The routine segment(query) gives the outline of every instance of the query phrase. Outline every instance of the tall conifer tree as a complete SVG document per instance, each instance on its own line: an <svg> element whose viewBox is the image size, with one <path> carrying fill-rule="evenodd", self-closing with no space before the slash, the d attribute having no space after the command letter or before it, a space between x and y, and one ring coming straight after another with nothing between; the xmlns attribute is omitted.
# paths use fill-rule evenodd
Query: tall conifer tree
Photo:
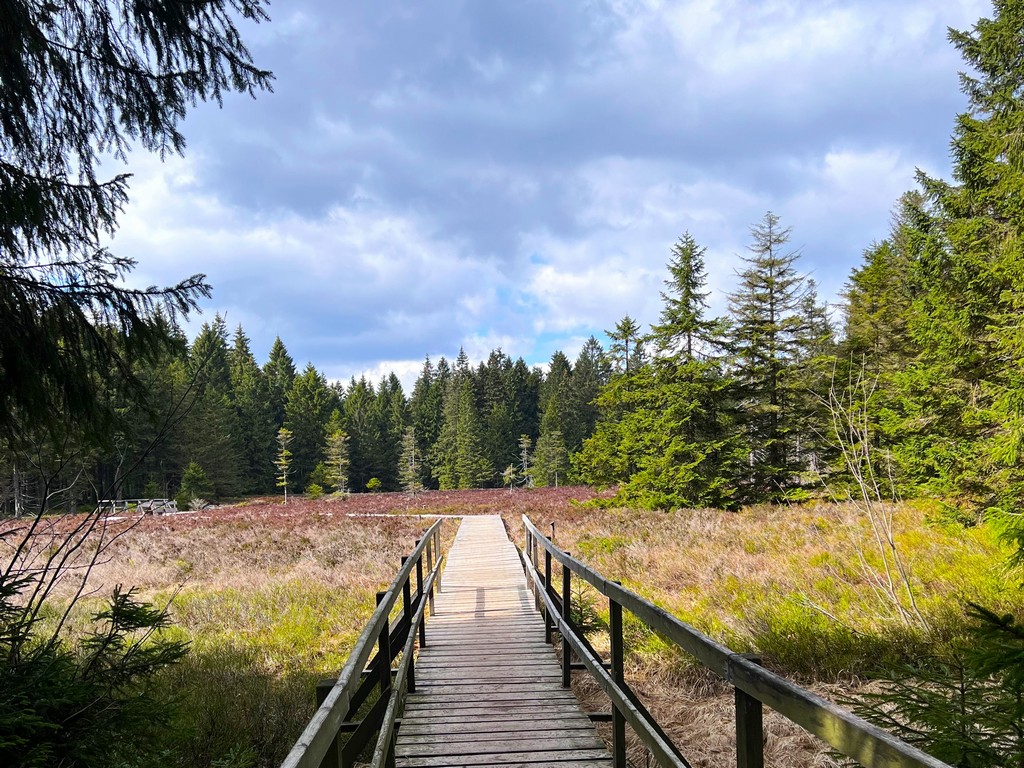
<svg viewBox="0 0 1024 768"><path fill-rule="evenodd" d="M309 481L309 477L316 465L323 461L327 423L336 405L334 396L322 375L310 362L301 374L294 379L286 405L286 426L292 435L291 451L293 455L292 460L291 481L295 487L304 488Z"/></svg>
<svg viewBox="0 0 1024 768"><path fill-rule="evenodd" d="M752 255L744 259L747 265L739 274L740 286L729 298L733 322L730 340L734 355L734 367L740 399L739 414L751 451L749 486L754 497L779 497L793 481L798 468L794 451L793 389L796 385L794 374L801 339L805 330L802 308L807 294L806 279L796 269L799 252L788 249L791 229L780 226L780 218L770 211L751 230L753 241L749 248Z"/></svg>
<svg viewBox="0 0 1024 768"><path fill-rule="evenodd" d="M257 364L251 352L248 339L239 324L228 356L234 405L237 416L243 461L242 474L243 478L242 487L244 491L250 493L270 490L273 486L275 446L275 426L270 397L270 389L265 376Z"/></svg>

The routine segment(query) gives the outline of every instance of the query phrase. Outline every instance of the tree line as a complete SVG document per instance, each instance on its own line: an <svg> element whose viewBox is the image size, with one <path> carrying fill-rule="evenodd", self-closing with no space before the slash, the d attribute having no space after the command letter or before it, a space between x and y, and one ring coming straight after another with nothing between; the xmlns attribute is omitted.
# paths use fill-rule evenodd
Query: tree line
<svg viewBox="0 0 1024 768"><path fill-rule="evenodd" d="M136 384L129 391L114 379L97 381L116 416L116 428L99 441L70 425L40 424L0 444L4 510L12 514L44 504L60 507L94 503L98 497L139 498L219 499L287 490L349 491L487 487L507 482L509 465L521 468L514 482L540 485L565 483L569 457L590 434L599 414L594 401L611 372L600 342L591 337L573 364L561 351L554 354L547 373L497 349L475 367L461 349L453 361L426 359L409 397L394 372L375 383L362 378L332 383L311 363L300 371L279 337L261 366L241 325L232 334L219 314L190 341L172 322L163 322L170 341L157 356L136 360L131 372ZM282 483L281 455L287 449L286 483ZM111 343L119 343L117 333L110 330Z"/></svg>
<svg viewBox="0 0 1024 768"><path fill-rule="evenodd" d="M1024 494L1024 331L1024 259L1020 252L1024 167L1019 140L1021 65L1014 56L1019 24L1014 5L996 4L996 17L950 37L972 69L961 77L970 106L957 120L952 141L953 181L918 174L918 187L896 201L890 236L869 246L849 278L838 316L833 316L800 266L789 229L770 211L754 227L724 318L708 316L705 249L687 232L670 253L660 318L647 330L627 315L607 331L608 349L592 336L574 361L556 351L545 372L496 350L474 367L462 352L453 359L428 360L408 397L395 376L331 384L311 363L299 372L280 338L260 366L241 327L231 336L218 316L189 344L174 317L194 305L199 283L184 284L161 294L122 297L130 311L125 319L60 303L12 316L2 354L6 401L0 433L0 505L16 513L30 500L69 505L109 493L129 497L169 497L189 485L215 499L278 490L281 429L291 434L287 487L292 491L445 488L576 482L618 487L616 501L650 507L729 506L790 499L867 478L876 493L938 495L973 509L999 512L1012 535L1024 542L1016 511ZM32 287L43 297L57 279L53 274ZM31 339L49 332L62 338L40 346Z"/></svg>

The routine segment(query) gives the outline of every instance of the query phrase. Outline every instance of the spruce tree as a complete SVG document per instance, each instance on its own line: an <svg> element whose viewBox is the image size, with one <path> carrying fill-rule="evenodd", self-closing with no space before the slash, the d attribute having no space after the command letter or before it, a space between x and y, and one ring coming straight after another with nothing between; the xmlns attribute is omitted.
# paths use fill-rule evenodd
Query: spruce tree
<svg viewBox="0 0 1024 768"><path fill-rule="evenodd" d="M641 340L640 327L633 318L626 314L616 325L613 330L605 332L612 342L610 349L610 355L616 371L624 374L629 377L631 366L635 367L635 363L637 356L637 348Z"/></svg>
<svg viewBox="0 0 1024 768"><path fill-rule="evenodd" d="M291 476L293 485L299 488L305 487L314 468L323 460L326 425L335 407L335 399L324 378L311 363L294 380L286 405L286 426L292 437L291 451L293 455Z"/></svg>
<svg viewBox="0 0 1024 768"><path fill-rule="evenodd" d="M290 449L293 438L292 433L286 428L281 427L277 432L278 452L275 462L278 471L277 478L277 487L283 488L284 500L288 504L288 490L291 483L290 477L291 473L291 467L293 455Z"/></svg>
<svg viewBox="0 0 1024 768"><path fill-rule="evenodd" d="M804 318L801 312L807 293L806 279L795 268L800 252L787 249L791 230L780 226L780 218L769 211L751 231L753 243L748 247L752 255L743 259L747 265L739 274L740 286L729 298L733 324L730 338L733 354L733 369L738 382L739 418L750 446L750 471L746 483L752 498L779 498L794 481L799 467L794 450L794 423L793 392L797 382L794 373L805 328Z"/></svg>
<svg viewBox="0 0 1024 768"><path fill-rule="evenodd" d="M296 376L296 370L294 362L282 341L278 335L272 345L267 362L263 369L268 382L270 393L270 404L275 426L279 427L283 425L285 420L285 408L288 396Z"/></svg>
<svg viewBox="0 0 1024 768"><path fill-rule="evenodd" d="M431 448L430 456L431 472L440 490L448 490L458 488L459 479L456 466L457 444L461 412L458 380L452 375L446 383L442 411L442 423L438 438Z"/></svg>
<svg viewBox="0 0 1024 768"><path fill-rule="evenodd" d="M424 489L421 479L420 456L414 429L410 424L405 430L402 441L399 477L402 490L411 495L415 495Z"/></svg>
<svg viewBox="0 0 1024 768"><path fill-rule="evenodd" d="M180 424L180 434L184 451L189 458L203 467L214 486L216 497L233 496L242 490L245 464L239 417L235 409L228 358L227 331L222 318L218 315L212 324L204 324L193 343L188 355L188 372L181 372L181 386L184 391L192 382L197 392L192 407Z"/></svg>
<svg viewBox="0 0 1024 768"><path fill-rule="evenodd" d="M351 467L350 474L350 484L353 489L365 488L370 479L377 476L380 466L380 449L382 438L379 411L377 407L376 394L372 385L362 378L357 381L353 378L348 388L344 403L344 419L346 431L349 436L349 447Z"/></svg>
<svg viewBox="0 0 1024 768"><path fill-rule="evenodd" d="M507 384L514 427L514 434L527 434L534 440L539 436L540 426L540 393L543 377L537 368L530 369L521 357L515 361L507 375Z"/></svg>
<svg viewBox="0 0 1024 768"><path fill-rule="evenodd" d="M687 361L710 355L722 341L723 323L719 320L709 320L705 318L708 292L704 290L707 279L704 259L706 248L699 246L690 233L686 231L673 246L668 264L669 276L665 281L666 290L661 293L663 305L658 324L652 326L652 337L659 357Z"/></svg>
<svg viewBox="0 0 1024 768"><path fill-rule="evenodd" d="M257 364L251 352L248 340L240 324L236 331L233 343L228 355L234 406L239 426L242 457L242 490L249 493L271 490L273 486L273 464L275 453L275 431L274 416L270 400L270 389L264 373Z"/></svg>
<svg viewBox="0 0 1024 768"><path fill-rule="evenodd" d="M540 387L541 438L547 432L559 431L565 445L565 434L573 432L579 422L579 414L576 408L578 402L572 395L572 384L573 370L566 355L559 350L553 353L547 374Z"/></svg>
<svg viewBox="0 0 1024 768"><path fill-rule="evenodd" d="M400 480L400 459L404 433L410 418L408 408L400 382L395 374L391 374L382 380L378 388L375 414L379 424L380 440L374 476L380 479L384 490L397 490L403 486Z"/></svg>
<svg viewBox="0 0 1024 768"><path fill-rule="evenodd" d="M409 404L411 421L416 436L419 453L421 457L421 480L425 483L431 475L431 469L429 461L429 450L436 441L441 428L443 392L441 385L437 382L434 369L428 356L415 383Z"/></svg>
<svg viewBox="0 0 1024 768"><path fill-rule="evenodd" d="M349 445L349 438L342 426L342 418L339 410L335 409L332 413L326 428L327 437L325 449L325 462L327 469L327 480L335 493L344 494L349 493L349 474L350 468Z"/></svg>
<svg viewBox="0 0 1024 768"><path fill-rule="evenodd" d="M562 433L556 428L545 431L542 426L542 433L537 442L534 458L533 476L536 485L558 487L559 484L564 484L569 466L568 461L568 455Z"/></svg>
<svg viewBox="0 0 1024 768"><path fill-rule="evenodd" d="M518 449L519 449L517 473L525 487L534 487L534 473L532 455L532 442L529 435L523 434L519 437Z"/></svg>
<svg viewBox="0 0 1024 768"><path fill-rule="evenodd" d="M491 467L503 467L515 461L516 453L516 421L513 411L512 398L508 381L513 362L499 348L491 352L486 362L479 366L477 374L478 398L483 419L483 437L485 454Z"/></svg>
<svg viewBox="0 0 1024 768"><path fill-rule="evenodd" d="M458 488L477 488L489 485L494 481L495 470L488 460L484 448L482 424L477 410L473 388L471 382L465 381L460 388L459 397L459 408L460 412L456 442L455 470Z"/></svg>
<svg viewBox="0 0 1024 768"><path fill-rule="evenodd" d="M608 382L611 370L603 349L595 337L591 336L583 346L573 366L569 386L570 411L574 414L574 419L564 424L564 433L567 449L572 454L578 451L586 438L592 434L598 421L600 412L596 401L602 386Z"/></svg>

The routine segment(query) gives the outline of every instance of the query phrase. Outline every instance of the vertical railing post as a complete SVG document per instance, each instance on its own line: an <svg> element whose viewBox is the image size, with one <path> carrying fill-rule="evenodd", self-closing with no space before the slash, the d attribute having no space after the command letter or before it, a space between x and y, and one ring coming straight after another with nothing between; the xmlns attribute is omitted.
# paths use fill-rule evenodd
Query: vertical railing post
<svg viewBox="0 0 1024 768"><path fill-rule="evenodd" d="M385 616L384 625L381 630L378 641L379 677L381 689L381 695L386 696L391 686L390 620ZM379 606L382 603L388 593L379 591L376 595L376 601Z"/></svg>
<svg viewBox="0 0 1024 768"><path fill-rule="evenodd" d="M531 573L528 583L533 594L535 605L535 610L540 612L540 603L539 592L536 580L533 576L536 572L536 563L534 537L531 531L527 530L526 554Z"/></svg>
<svg viewBox="0 0 1024 768"><path fill-rule="evenodd" d="M422 558L423 557L422 552L417 556L416 566L417 584L417 595L421 596L423 591L422 588L423 581ZM421 539L416 539L416 546L418 547L421 542Z"/></svg>
<svg viewBox="0 0 1024 768"><path fill-rule="evenodd" d="M411 579L407 578L404 583L402 592L403 598L403 614L408 624L408 628L407 632L416 632L416 627L412 625L412 618ZM410 659L407 681L409 692L415 692L416 689L415 682L414 659ZM401 564L404 567L408 560L407 556L401 557ZM404 646L405 639L404 637L401 640Z"/></svg>
<svg viewBox="0 0 1024 768"><path fill-rule="evenodd" d="M336 734L321 763L321 768L337 768L341 765L338 739L338 735ZM330 692L333 686L320 684L316 687L316 699L317 707L323 704Z"/></svg>
<svg viewBox="0 0 1024 768"><path fill-rule="evenodd" d="M610 596L609 601L609 621L611 674L614 681L620 688L624 683L624 652L622 616L622 607ZM625 720L622 712L612 703L612 746L613 768L627 768L626 753Z"/></svg>
<svg viewBox="0 0 1024 768"><path fill-rule="evenodd" d="M420 602L424 599L423 588L423 553L421 552L416 561L417 583L417 595ZM421 647L426 647L426 641L425 622L419 623L419 640Z"/></svg>
<svg viewBox="0 0 1024 768"><path fill-rule="evenodd" d="M737 768L764 768L763 722L763 709L761 701L735 687L735 712L736 726ZM750 655L744 657L759 664L761 659Z"/></svg>
<svg viewBox="0 0 1024 768"><path fill-rule="evenodd" d="M440 532L440 527L434 531L434 540L435 563L439 560L441 551ZM442 592L441 576L440 572L436 576L431 592L431 616L434 612L433 599L433 591L435 586L438 593Z"/></svg>
<svg viewBox="0 0 1024 768"><path fill-rule="evenodd" d="M548 596L553 597L554 593L551 586L551 575L552 571L551 558L551 553L546 547L544 550L544 589ZM544 626L545 632L544 637L545 643L552 644L552 636L553 622L545 600L543 612L544 612Z"/></svg>
<svg viewBox="0 0 1024 768"><path fill-rule="evenodd" d="M568 566L562 564L562 607L561 616L563 624L562 639L562 687L567 689L571 687L571 649L568 637L569 628L568 624L571 617L571 571Z"/></svg>
<svg viewBox="0 0 1024 768"><path fill-rule="evenodd" d="M432 534L427 541L426 550L427 574L432 573L436 564L436 553L433 546L436 537ZM427 595L429 603L430 615L434 615L434 585L432 583Z"/></svg>
<svg viewBox="0 0 1024 768"><path fill-rule="evenodd" d="M393 730L390 738L387 752L386 752L384 764L385 768L396 768L395 754L395 750L397 738L397 734L396 730Z"/></svg>

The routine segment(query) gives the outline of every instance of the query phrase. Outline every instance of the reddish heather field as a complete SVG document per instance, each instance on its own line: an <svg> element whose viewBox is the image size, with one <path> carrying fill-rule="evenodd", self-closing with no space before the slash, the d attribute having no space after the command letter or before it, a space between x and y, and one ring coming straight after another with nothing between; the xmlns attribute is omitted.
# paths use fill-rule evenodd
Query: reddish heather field
<svg viewBox="0 0 1024 768"><path fill-rule="evenodd" d="M437 516L501 514L513 539L522 545L524 513L545 533L555 523L555 541L612 578L617 578L736 649L760 651L768 664L827 694L855 689L868 653L917 653L929 637L948 637L957 631L959 595L1009 610L1016 605L988 575L1006 555L987 528L947 531L929 525L925 509L899 510L899 537L925 614L937 631L931 636L889 632L888 605L875 601L859 567L863 524L852 504L757 509L736 513L688 510L665 512L590 509L581 504L599 495L586 487L550 489L425 492L415 496L381 493L317 499L266 497L191 513L113 517L100 521L96 532L105 543L90 577L90 591L102 596L117 584L136 585L144 596L161 601L176 593L172 608L177 630L192 642L193 654L175 675L175 691L188 691L190 721L181 724L181 751L189 765L214 765L240 743L251 746L256 766L276 766L312 712L312 687L318 677L336 672L373 608L373 594L390 582L402 557ZM733 761L731 689L635 626L629 644L629 679L696 767ZM816 741L778 715L767 716L767 754L774 765L831 765L831 759ZM58 539L90 520L87 515L45 518L27 557L43 558ZM581 673L573 684L590 709L607 709L607 701ZM599 596L583 588L575 598L599 626L606 608ZM872 634L858 637L824 617L826 610ZM79 563L95 551L97 536L81 550ZM449 544L458 526L454 519L443 535ZM13 520L0 529L11 533L25 524ZM608 642L599 630L592 639L599 648ZM633 757L643 765L643 751L634 746Z"/></svg>

